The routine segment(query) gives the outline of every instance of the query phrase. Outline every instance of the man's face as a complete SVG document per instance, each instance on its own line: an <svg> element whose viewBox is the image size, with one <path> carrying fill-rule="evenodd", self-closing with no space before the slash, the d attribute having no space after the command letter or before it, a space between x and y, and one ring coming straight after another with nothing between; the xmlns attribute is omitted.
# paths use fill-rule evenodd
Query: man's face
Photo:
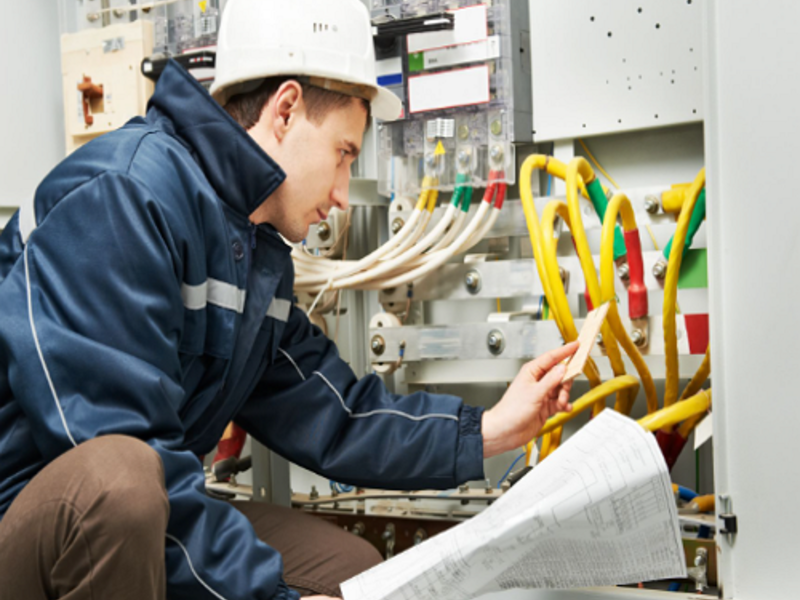
<svg viewBox="0 0 800 600"><path fill-rule="evenodd" d="M289 241L296 243L304 240L311 225L326 219L332 208L347 209L351 165L359 154L366 125L366 112L360 100L353 98L345 107L332 109L319 124L308 118L301 98L291 110L286 111L278 105L276 113L270 113L272 101L268 104L260 121L249 131L255 140L286 172L286 181L251 216L251 221L258 223L269 222Z"/></svg>

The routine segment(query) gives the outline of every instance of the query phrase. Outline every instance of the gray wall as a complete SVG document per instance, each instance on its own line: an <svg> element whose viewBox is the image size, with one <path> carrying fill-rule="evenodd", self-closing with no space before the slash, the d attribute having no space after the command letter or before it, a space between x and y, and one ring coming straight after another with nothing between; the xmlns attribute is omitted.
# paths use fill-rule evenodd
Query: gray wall
<svg viewBox="0 0 800 600"><path fill-rule="evenodd" d="M31 197L38 183L64 156L64 132L59 40L58 0L15 0L4 3L4 14L0 24L0 56L4 57L2 69L3 92L0 96L0 112L3 116L0 149L0 229L22 201Z"/></svg>

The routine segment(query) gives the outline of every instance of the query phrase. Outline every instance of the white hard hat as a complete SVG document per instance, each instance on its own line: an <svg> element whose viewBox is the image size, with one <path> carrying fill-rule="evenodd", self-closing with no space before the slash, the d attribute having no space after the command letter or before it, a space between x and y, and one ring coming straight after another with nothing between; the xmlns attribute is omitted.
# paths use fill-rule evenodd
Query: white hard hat
<svg viewBox="0 0 800 600"><path fill-rule="evenodd" d="M393 93L377 84L371 22L366 7L358 0L228 0L221 20L216 59L216 77L210 92L223 105L234 95L248 88L247 83L274 76L291 75L308 77L315 86L321 82L324 87L358 96L357 89L366 91L374 115L384 121L399 118L402 109L400 100Z"/></svg>

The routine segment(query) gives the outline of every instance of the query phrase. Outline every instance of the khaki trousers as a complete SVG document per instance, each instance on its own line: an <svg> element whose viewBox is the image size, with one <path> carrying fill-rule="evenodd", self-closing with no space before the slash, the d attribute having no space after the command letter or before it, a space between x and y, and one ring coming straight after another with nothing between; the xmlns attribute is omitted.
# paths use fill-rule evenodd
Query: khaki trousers
<svg viewBox="0 0 800 600"><path fill-rule="evenodd" d="M139 440L122 436L106 436L83 443L49 464L23 489L0 522L0 600L45 600L59 598L70 600L95 600L102 598L121 600L166 599L164 548L169 509L161 461L155 451ZM285 582L303 595L340 596L339 583L381 562L381 556L370 544L328 523L293 510L260 503L242 502L233 504L251 521L258 537L283 554Z"/></svg>

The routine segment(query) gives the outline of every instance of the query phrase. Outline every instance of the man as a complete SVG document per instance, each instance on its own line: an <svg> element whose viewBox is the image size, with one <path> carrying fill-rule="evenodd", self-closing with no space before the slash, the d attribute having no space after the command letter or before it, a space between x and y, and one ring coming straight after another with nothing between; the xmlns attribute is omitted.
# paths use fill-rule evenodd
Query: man
<svg viewBox="0 0 800 600"><path fill-rule="evenodd" d="M207 497L199 456L210 451L231 419L277 452L310 469L346 483L403 489L448 488L483 476L482 460L526 443L554 411L568 409L569 387L559 385L564 367L555 365L575 351L574 343L525 366L500 402L488 411L463 405L458 398L430 394L390 395L374 375L358 381L331 344L292 303L293 274L290 250L279 235L296 242L333 207L346 209L350 166L359 151L370 108L381 117L397 116L397 106L375 83L368 16L359 0L230 0L221 30L215 100L174 63L165 70L146 115L80 149L54 169L37 189L34 204L14 217L0 240L0 517L0 598L54 598L295 599L302 593L337 596L339 582L380 560L363 541L294 512L254 503L237 506Z"/></svg>

